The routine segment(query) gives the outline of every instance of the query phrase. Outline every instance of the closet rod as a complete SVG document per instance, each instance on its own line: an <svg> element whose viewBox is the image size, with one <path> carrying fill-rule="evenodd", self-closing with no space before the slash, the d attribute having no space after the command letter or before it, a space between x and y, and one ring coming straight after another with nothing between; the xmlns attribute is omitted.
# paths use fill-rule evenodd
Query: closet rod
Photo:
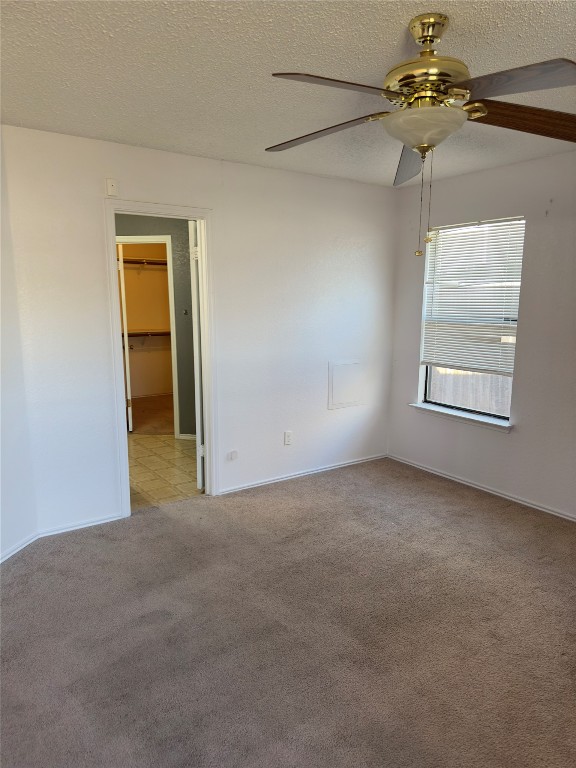
<svg viewBox="0 0 576 768"><path fill-rule="evenodd" d="M167 261L160 259L144 259L128 258L124 258L123 261L126 264L135 264L152 265L156 265L167 266Z"/></svg>
<svg viewBox="0 0 576 768"><path fill-rule="evenodd" d="M128 337L137 337L160 336L170 336L172 332L168 331L134 331L132 332L128 331Z"/></svg>

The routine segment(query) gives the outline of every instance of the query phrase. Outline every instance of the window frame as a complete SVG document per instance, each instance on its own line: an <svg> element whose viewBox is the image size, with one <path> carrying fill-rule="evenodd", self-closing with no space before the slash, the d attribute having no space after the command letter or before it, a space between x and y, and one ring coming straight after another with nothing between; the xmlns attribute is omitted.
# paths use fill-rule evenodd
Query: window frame
<svg viewBox="0 0 576 768"><path fill-rule="evenodd" d="M475 409L467 408L446 403L430 399L428 396L428 388L431 376L430 373L430 368L435 367L431 365L423 365L424 371L424 379L422 403L438 406L450 409L457 413L459 412L468 413L500 420L506 423L510 423L510 416L505 416ZM457 371L462 369L453 369Z"/></svg>
<svg viewBox="0 0 576 768"><path fill-rule="evenodd" d="M431 369L439 364L420 362L420 377L418 402L410 404L424 410L453 418L461 418L471 423L478 423L488 426L493 426L504 431L509 431L512 425L511 418L511 408L508 416L442 402L433 399L428 395L431 384L432 373ZM522 257L520 271L520 285L519 289L521 293L524 258L526 218L523 214L515 216L449 225L443 225L433 229L443 230L463 228L469 226L519 221L523 221L524 229L524 238L522 246ZM420 360L422 360L422 352L424 344L424 330L426 318L427 302L427 276L430 253L430 246L428 245L425 253L422 311L422 319L420 327ZM515 320L517 330L519 308ZM514 371L511 376L513 388ZM457 368L453 370L467 370Z"/></svg>

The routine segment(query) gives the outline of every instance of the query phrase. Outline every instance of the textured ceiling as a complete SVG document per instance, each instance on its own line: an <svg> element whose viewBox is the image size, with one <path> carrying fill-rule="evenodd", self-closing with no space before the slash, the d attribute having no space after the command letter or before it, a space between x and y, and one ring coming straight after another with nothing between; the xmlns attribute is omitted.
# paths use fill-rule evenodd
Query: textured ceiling
<svg viewBox="0 0 576 768"><path fill-rule="evenodd" d="M435 9L450 15L450 24L438 51L465 60L473 76L561 56L573 58L576 29L576 5L561 1L429 2L265 1L123 1L67 0L17 1L2 2L2 118L4 123L184 153L391 185L401 148L378 123L366 124L281 153L264 153L264 147L383 108L387 104L380 97L274 79L273 71L301 71L379 86L391 66L418 53L406 27L412 15ZM436 150L435 177L449 176L572 150L574 144L471 123ZM503 99L576 113L576 86Z"/></svg>

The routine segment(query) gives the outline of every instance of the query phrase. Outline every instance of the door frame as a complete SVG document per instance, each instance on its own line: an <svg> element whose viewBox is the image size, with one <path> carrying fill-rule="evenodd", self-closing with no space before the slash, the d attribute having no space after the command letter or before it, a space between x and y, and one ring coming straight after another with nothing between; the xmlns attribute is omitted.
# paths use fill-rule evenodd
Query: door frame
<svg viewBox="0 0 576 768"><path fill-rule="evenodd" d="M203 222L202 228L204 235L197 245L199 288L198 295L200 322L202 373L202 412L204 428L204 440L205 492L208 496L218 494L217 438L216 379L214 340L212 332L213 316L212 263L208 256L211 240L211 210L192 207L107 198L104 202L107 252L108 293L112 358L111 368L114 384L116 412L115 435L122 516L130 517L130 487L128 453L128 438L125 421L125 394L120 309L120 298L118 289L115 214L131 214ZM194 245L190 244L192 258Z"/></svg>
<svg viewBox="0 0 576 768"><path fill-rule="evenodd" d="M132 406L131 383L130 357L126 299L126 293L123 252L123 244L116 244L118 266L120 295L121 321L122 331L123 353L126 409L128 433L133 430Z"/></svg>
<svg viewBox="0 0 576 768"><path fill-rule="evenodd" d="M175 438L181 438L179 422L179 400L177 358L177 348L173 275L172 235L158 235L154 236L116 236L116 244L164 244L166 249L170 328L171 366L172 370L173 392L174 432Z"/></svg>

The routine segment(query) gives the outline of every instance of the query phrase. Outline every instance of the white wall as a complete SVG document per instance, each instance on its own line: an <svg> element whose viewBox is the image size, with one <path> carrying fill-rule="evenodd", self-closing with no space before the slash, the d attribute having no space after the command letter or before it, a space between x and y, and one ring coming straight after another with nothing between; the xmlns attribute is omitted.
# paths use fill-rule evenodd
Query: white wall
<svg viewBox="0 0 576 768"><path fill-rule="evenodd" d="M34 533L65 529L120 515L116 421L104 213L104 178L117 178L120 198L213 209L210 258L213 270L218 416L219 491L385 453L387 442L386 410L391 342L391 304L394 229L392 191L377 187L11 127L3 128L6 186L4 197L6 263L14 272L9 312L10 338L7 349L14 370L3 395L10 418L3 447L11 480L3 510L6 523L1 551L8 553ZM327 410L328 360L357 357L364 363L368 381L361 406L339 410ZM282 446L283 430L294 430L293 446ZM227 462L226 453L237 449L239 459Z"/></svg>
<svg viewBox="0 0 576 768"><path fill-rule="evenodd" d="M442 181L434 184L432 225L443 225L520 215L527 219L511 419L515 427L507 434L473 424L457 422L408 407L417 400L424 261L414 256L418 216L419 188L402 189L398 197L398 225L401 231L395 280L395 332L390 409L390 454L404 460L561 514L576 517L576 185L576 153L569 153Z"/></svg>
<svg viewBox="0 0 576 768"><path fill-rule="evenodd" d="M121 198L213 209L210 257L213 273L218 419L217 431L219 491L386 453L551 510L574 516L576 447L575 266L574 186L576 154L572 153L439 182L434 187L433 224L444 224L525 214L527 228L512 414L515 427L507 434L418 412L406 405L417 397L423 261L413 257L419 189L390 190L359 184L10 127L3 129L5 186L3 196L3 417L2 552L5 557L34 535L118 517L121 513L104 214L104 178L117 178ZM328 361L353 358L362 359L368 379L361 407L327 410ZM392 300L396 304L392 387L388 386L392 359ZM283 447L281 435L286 428L294 432L293 446ZM231 450L239 451L236 462L225 459Z"/></svg>
<svg viewBox="0 0 576 768"><path fill-rule="evenodd" d="M2 465L1 478L1 533L2 552L8 554L34 537L37 527L33 469L31 460L29 427L27 415L27 397L25 387L24 354L24 337L18 302L15 270L9 222L10 216L4 177L2 183L2 232L1 253L2 257L1 338L2 368L1 430Z"/></svg>

